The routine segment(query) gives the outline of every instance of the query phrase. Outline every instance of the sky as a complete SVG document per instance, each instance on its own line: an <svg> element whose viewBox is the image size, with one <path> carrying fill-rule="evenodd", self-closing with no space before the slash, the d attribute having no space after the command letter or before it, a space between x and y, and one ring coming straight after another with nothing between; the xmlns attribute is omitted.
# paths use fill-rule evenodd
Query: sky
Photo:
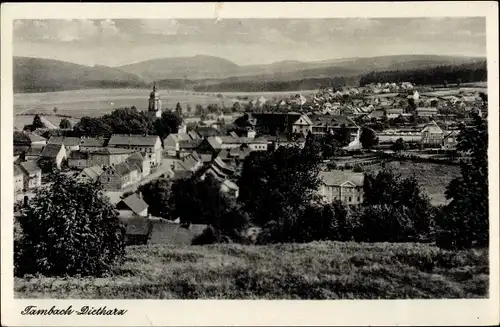
<svg viewBox="0 0 500 327"><path fill-rule="evenodd" d="M484 17L474 17L454 18L384 18L284 19L182 19L142 20L138 19L74 20L14 20L14 55L55 59L91 66L96 65L117 66L156 58L210 55L228 59L239 65L264 64L286 60L313 61L344 58L405 54L424 54L478 56L486 56L486 33Z"/></svg>

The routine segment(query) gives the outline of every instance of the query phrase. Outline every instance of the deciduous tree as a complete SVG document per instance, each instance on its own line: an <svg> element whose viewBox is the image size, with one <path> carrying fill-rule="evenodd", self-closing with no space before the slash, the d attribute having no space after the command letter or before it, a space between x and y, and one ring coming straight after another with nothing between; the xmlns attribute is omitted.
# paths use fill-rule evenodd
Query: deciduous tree
<svg viewBox="0 0 500 327"><path fill-rule="evenodd" d="M55 175L50 186L40 189L28 205L25 217L20 220L22 231L22 238L16 245L16 255L15 259L16 275L41 273L45 275L83 275L98 276L111 270L114 264L120 262L124 255L123 230L117 218L117 212L97 184L83 181L76 181L63 175Z"/></svg>

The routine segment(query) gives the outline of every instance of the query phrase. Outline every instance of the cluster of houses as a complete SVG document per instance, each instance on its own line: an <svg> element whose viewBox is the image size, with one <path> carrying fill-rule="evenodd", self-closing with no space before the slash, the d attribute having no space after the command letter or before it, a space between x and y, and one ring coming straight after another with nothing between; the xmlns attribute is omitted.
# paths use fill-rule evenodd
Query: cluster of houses
<svg viewBox="0 0 500 327"><path fill-rule="evenodd" d="M24 166L34 169L41 175L41 165L48 163L59 169L67 165L70 170L79 171L75 178L88 178L94 181L99 180L107 191L118 191L128 186L136 183L147 176L161 164L162 156L161 139L155 135L113 135L108 139L84 137L64 137L54 136L46 140L33 133L28 133L29 137L38 143L32 143L28 149L14 157L15 167L19 171L28 171ZM35 189L41 185L41 178L37 178L37 183L32 183L33 187L15 188L16 192Z"/></svg>

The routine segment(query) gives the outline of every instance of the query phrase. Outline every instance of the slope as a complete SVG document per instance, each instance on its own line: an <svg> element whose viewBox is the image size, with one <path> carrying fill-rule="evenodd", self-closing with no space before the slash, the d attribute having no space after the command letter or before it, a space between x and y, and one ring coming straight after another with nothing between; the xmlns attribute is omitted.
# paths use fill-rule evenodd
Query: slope
<svg viewBox="0 0 500 327"><path fill-rule="evenodd" d="M88 88L140 87L145 85L143 81L135 75L113 68L102 66L96 66L92 67L61 61L49 59L22 57L13 57L13 72L14 92L38 92L57 91Z"/></svg>

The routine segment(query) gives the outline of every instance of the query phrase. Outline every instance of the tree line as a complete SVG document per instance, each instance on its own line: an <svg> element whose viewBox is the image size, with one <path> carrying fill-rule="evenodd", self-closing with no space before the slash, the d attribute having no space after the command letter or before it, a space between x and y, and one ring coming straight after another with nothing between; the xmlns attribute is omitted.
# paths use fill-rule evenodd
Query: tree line
<svg viewBox="0 0 500 327"><path fill-rule="evenodd" d="M486 61L464 64L458 65L446 65L423 69L401 70L371 72L360 77L359 86L364 86L373 83L391 83L410 82L417 85L439 85L458 84L462 83L483 81L487 80L487 75Z"/></svg>

